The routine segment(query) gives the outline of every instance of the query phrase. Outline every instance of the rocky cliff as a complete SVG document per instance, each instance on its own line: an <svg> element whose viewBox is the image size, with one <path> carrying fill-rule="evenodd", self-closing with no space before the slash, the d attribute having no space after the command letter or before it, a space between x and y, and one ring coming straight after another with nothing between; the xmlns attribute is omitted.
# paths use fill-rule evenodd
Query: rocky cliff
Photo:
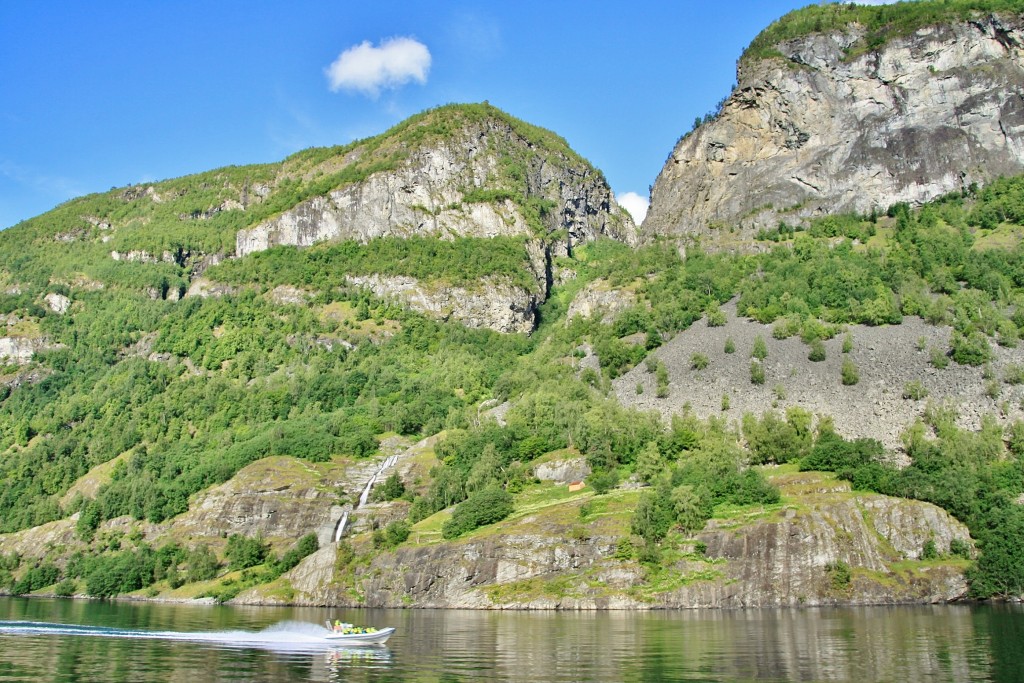
<svg viewBox="0 0 1024 683"><path fill-rule="evenodd" d="M1024 16L1013 14L976 14L973 19L921 27L909 35L893 37L876 49L865 49L872 37L866 27L853 22L841 30L811 33L777 43L768 57L744 57L738 69L738 83L716 117L682 138L672 152L653 187L644 234L697 238L714 248L740 247L760 227L775 227L780 220L792 225L817 215L844 212L867 213L901 201L915 204L1003 175L1021 173L1024 164Z"/></svg>
<svg viewBox="0 0 1024 683"><path fill-rule="evenodd" d="M952 540L970 541L966 528L942 510L929 504L870 494L851 495L848 484L817 473L778 473L771 477L785 494L784 504L774 509L755 508L710 521L696 539L707 547L705 554L682 546L670 568L653 573L619 549L620 532L637 492L621 491L606 498L589 499L603 511L582 527L578 507L590 494L525 515L459 542L437 542L427 533L413 533L411 542L362 564L335 572L335 547L324 548L289 574L296 603L386 607L577 609L716 608L846 604L877 604L951 601L965 595L964 560L921 561L922 548L930 540L944 551ZM256 591L242 597L245 602L270 602Z"/></svg>
<svg viewBox="0 0 1024 683"><path fill-rule="evenodd" d="M486 105L477 105L481 110L447 106L428 113L394 133L384 134L388 141L356 147L339 160L325 162L340 179L337 187L304 201L274 217L237 233L235 255L240 257L278 245L310 246L328 240L368 241L380 237L492 238L499 236L525 237L532 273L537 282L536 292L486 281L476 292L434 287L405 278L400 282L371 277L359 280L380 295L394 295L417 310L503 331L531 331L535 323L535 306L545 298L551 282L558 277L552 259L571 255L576 245L605 237L636 244L636 231L629 214L618 207L604 177L554 135L521 123ZM465 310L450 310L449 301L475 302ZM305 172L322 173L326 170L315 168Z"/></svg>

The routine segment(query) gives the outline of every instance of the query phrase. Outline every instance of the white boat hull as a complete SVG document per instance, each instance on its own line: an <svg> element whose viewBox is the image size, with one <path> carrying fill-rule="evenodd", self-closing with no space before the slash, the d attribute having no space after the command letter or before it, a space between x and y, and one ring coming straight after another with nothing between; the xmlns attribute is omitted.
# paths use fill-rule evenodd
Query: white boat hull
<svg viewBox="0 0 1024 683"><path fill-rule="evenodd" d="M330 633L324 637L329 641L333 643L348 645L373 645L384 644L395 631L395 627L389 627L369 633Z"/></svg>

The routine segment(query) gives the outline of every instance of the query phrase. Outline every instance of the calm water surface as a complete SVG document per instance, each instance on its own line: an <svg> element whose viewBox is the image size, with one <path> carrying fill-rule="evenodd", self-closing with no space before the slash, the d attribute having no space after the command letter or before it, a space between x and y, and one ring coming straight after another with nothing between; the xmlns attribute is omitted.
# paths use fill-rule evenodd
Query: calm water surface
<svg viewBox="0 0 1024 683"><path fill-rule="evenodd" d="M247 608L0 598L0 681L100 681L205 683L215 681L862 681L979 681L1024 682L1024 610L1019 606L969 606L629 613L529 613L416 610L330 610L306 608ZM339 649L322 640L326 618L399 628L385 647Z"/></svg>

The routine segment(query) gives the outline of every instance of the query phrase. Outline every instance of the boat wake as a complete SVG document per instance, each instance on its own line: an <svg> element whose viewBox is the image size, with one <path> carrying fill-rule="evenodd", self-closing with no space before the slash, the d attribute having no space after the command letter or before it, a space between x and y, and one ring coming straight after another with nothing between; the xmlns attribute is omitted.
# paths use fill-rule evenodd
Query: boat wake
<svg viewBox="0 0 1024 683"><path fill-rule="evenodd" d="M52 637L66 636L73 637L94 637L151 640L177 641L207 644L220 648L248 649L253 648L285 652L325 652L338 649L338 644L325 639L329 632L326 628L305 622L282 622L258 631L232 630L205 632L155 631L45 622L23 621L0 621L0 634L27 637L39 636Z"/></svg>

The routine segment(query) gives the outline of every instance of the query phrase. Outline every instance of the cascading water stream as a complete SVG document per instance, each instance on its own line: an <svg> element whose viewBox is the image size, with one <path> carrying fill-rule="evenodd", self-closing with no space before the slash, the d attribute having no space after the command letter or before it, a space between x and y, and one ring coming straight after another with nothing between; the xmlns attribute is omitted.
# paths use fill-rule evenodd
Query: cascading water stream
<svg viewBox="0 0 1024 683"><path fill-rule="evenodd" d="M378 477L385 471L397 463L398 456L395 454L386 458L380 466L371 476L367 482L353 510L363 506L367 503L372 487ZM337 526L333 542L337 543L341 538L347 525L350 511L345 510Z"/></svg>

